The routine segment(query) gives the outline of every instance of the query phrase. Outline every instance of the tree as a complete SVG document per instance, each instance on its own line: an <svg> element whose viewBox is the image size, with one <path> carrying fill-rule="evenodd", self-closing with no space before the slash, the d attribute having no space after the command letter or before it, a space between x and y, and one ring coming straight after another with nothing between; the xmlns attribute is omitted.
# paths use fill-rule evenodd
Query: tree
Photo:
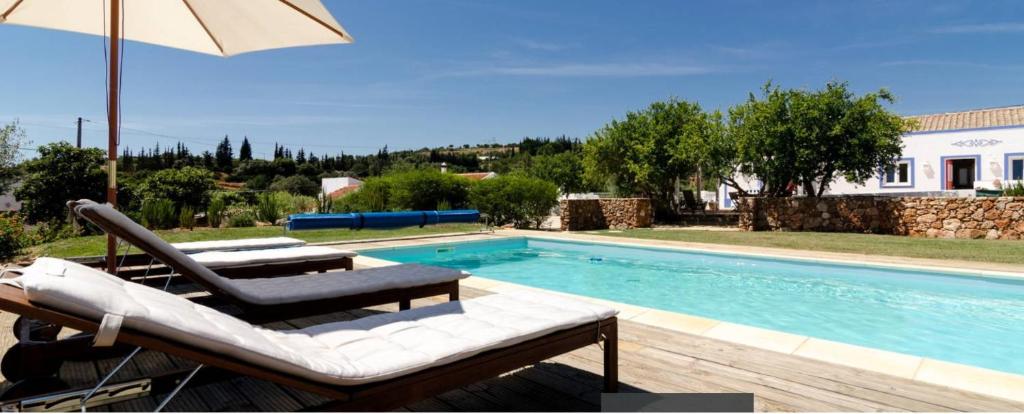
<svg viewBox="0 0 1024 414"><path fill-rule="evenodd" d="M20 158L20 152L24 146L31 144L26 137L25 131L20 127L19 122L16 120L0 128L0 194L6 193L9 189L9 185L16 175L15 170L16 164Z"/></svg>
<svg viewBox="0 0 1024 414"><path fill-rule="evenodd" d="M296 156L295 161L298 164L304 164L308 161L307 160L304 149L302 148L301 147Z"/></svg>
<svg viewBox="0 0 1024 414"><path fill-rule="evenodd" d="M517 175L504 175L492 179L481 181L472 187L469 194L469 201L472 206L488 216L489 223L497 225L513 224L516 228L539 227L548 216L552 208L558 204L558 188L553 184L543 180Z"/></svg>
<svg viewBox="0 0 1024 414"><path fill-rule="evenodd" d="M186 167L179 169L167 169L155 172L144 180L138 188L138 196L143 200L153 200L160 199L172 201L177 209L186 206L199 211L205 210L210 198L210 193L216 188L212 173L204 169L195 167Z"/></svg>
<svg viewBox="0 0 1024 414"><path fill-rule="evenodd" d="M294 175L284 178L275 179L269 186L269 190L274 191L282 191L297 195L316 196L322 191L318 184L306 177L301 175Z"/></svg>
<svg viewBox="0 0 1024 414"><path fill-rule="evenodd" d="M821 196L836 177L844 177L848 182L863 183L866 179L877 176L879 170L892 165L902 152L902 135L911 125L899 116L888 111L882 104L895 102L893 95L884 89L857 97L849 89L847 83L831 81L823 89L815 91L783 90L769 83L764 86L761 100L752 94L747 102L730 109L730 135L735 142L740 173L758 177L762 183L761 193L768 196L783 196L789 194L794 185L800 185L809 196Z"/></svg>
<svg viewBox="0 0 1024 414"><path fill-rule="evenodd" d="M540 155L530 158L530 165L524 170L528 175L554 183L565 194L582 192L591 188L586 183L582 157L582 153L574 151L570 151L549 155Z"/></svg>
<svg viewBox="0 0 1024 414"><path fill-rule="evenodd" d="M239 157L239 162L245 161L252 160L252 151L251 146L247 138L248 137L244 137L240 148Z"/></svg>
<svg viewBox="0 0 1024 414"><path fill-rule="evenodd" d="M231 172L233 168L233 151L227 134L222 141L217 146L215 152L216 166L218 171L227 172Z"/></svg>
<svg viewBox="0 0 1024 414"><path fill-rule="evenodd" d="M584 145L584 166L587 176L595 182L609 182L620 196L640 196L650 198L657 214L671 216L677 214L678 204L674 196L676 180L693 174L697 169L690 157L680 153L679 148L689 135L697 133L704 122L704 114L698 104L672 99L666 102L655 102L643 111L628 113L623 121L614 120L594 134Z"/></svg>
<svg viewBox="0 0 1024 414"><path fill-rule="evenodd" d="M22 209L29 222L48 221L52 220L63 221L67 218L66 201L86 198L99 201L105 198L106 172L102 169L106 156L105 152L96 148L78 148L65 142L58 142L45 145L39 148L39 157L24 163L26 174L21 186L15 193L15 197L23 201Z"/></svg>

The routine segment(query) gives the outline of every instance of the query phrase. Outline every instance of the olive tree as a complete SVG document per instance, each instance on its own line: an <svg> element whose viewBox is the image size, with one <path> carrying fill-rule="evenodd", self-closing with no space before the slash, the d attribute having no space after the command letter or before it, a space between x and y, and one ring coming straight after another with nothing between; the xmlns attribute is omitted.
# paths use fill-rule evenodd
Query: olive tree
<svg viewBox="0 0 1024 414"><path fill-rule="evenodd" d="M906 132L910 124L885 108L884 104L894 102L893 94L884 89L857 97L849 88L847 83L832 81L818 91L783 90L769 83L764 86L760 99L752 94L747 101L730 109L728 137L736 151L735 165L738 172L759 178L762 183L761 193L768 196L788 195L793 185L800 185L810 196L821 196L833 180L840 177L858 184L877 175L880 168L892 165L902 152L902 134Z"/></svg>
<svg viewBox="0 0 1024 414"><path fill-rule="evenodd" d="M20 158L20 152L25 146L30 144L23 129L20 126L17 120L16 120L0 128L0 194L6 193L9 189L8 187L15 176L15 170L16 164Z"/></svg>
<svg viewBox="0 0 1024 414"><path fill-rule="evenodd" d="M681 149L686 141L693 139L694 134L703 134L706 116L698 104L673 99L666 102L655 102L643 111L627 113L624 120L614 120L598 131L584 145L584 167L589 178L595 182L608 182L620 196L643 196L651 199L657 213L672 215L679 210L674 196L677 179L688 177L698 170L689 152Z"/></svg>

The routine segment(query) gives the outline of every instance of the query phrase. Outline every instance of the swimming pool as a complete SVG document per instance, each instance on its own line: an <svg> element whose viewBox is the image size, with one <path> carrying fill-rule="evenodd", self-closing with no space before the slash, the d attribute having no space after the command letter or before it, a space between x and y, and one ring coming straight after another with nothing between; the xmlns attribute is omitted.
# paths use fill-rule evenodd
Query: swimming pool
<svg viewBox="0 0 1024 414"><path fill-rule="evenodd" d="M1020 357L1024 336L1024 280L976 277L933 272L708 253L529 238L509 239L362 251L365 256L406 263L413 262L463 269L482 277L714 319L1009 372L1024 374L1024 358Z"/></svg>

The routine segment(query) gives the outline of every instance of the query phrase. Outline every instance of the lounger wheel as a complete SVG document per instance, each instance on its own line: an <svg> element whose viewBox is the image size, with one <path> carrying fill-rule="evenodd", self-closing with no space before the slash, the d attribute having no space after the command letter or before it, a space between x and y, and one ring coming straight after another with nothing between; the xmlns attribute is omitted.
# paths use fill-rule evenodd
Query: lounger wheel
<svg viewBox="0 0 1024 414"><path fill-rule="evenodd" d="M20 341L24 340L41 341L46 342L56 340L59 333L63 327L59 325L40 321L23 316L19 316L14 323L12 328L15 337ZM29 338L22 338L25 331L26 323L28 328Z"/></svg>
<svg viewBox="0 0 1024 414"><path fill-rule="evenodd" d="M6 401L19 400L31 397L59 392L70 389L68 384L56 377L48 377L46 378L36 378L20 380L15 383L0 395L0 400Z"/></svg>
<svg viewBox="0 0 1024 414"><path fill-rule="evenodd" d="M22 381L30 379L38 379L51 377L55 378L63 362L63 358L47 358L36 355L37 351L19 343L9 348L0 361L0 371L8 381Z"/></svg>

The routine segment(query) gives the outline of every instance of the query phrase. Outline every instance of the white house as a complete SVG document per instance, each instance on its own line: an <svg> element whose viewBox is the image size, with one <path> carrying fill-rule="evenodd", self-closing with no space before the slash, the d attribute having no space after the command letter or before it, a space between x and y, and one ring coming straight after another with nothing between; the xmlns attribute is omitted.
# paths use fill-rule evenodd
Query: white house
<svg viewBox="0 0 1024 414"><path fill-rule="evenodd" d="M914 116L907 117L918 121L918 127L903 137L904 149L894 168L879 172L878 176L861 184L850 183L841 178L833 182L827 190L827 194L881 194L902 195L923 194L975 195L975 189L994 189L1005 183L1024 180L1024 105L1018 106L973 110L961 112ZM729 190L724 185L719 190L718 199L721 208L732 208L732 203L728 196Z"/></svg>
<svg viewBox="0 0 1024 414"><path fill-rule="evenodd" d="M322 191L327 194L331 194L340 189L348 187L358 187L362 185L363 181L350 177L333 177L329 178L322 178L321 181Z"/></svg>
<svg viewBox="0 0 1024 414"><path fill-rule="evenodd" d="M13 194L15 189L20 188L20 182L15 182L11 187L7 193L0 194L0 212L5 211L20 211L22 204L22 202L16 199Z"/></svg>

